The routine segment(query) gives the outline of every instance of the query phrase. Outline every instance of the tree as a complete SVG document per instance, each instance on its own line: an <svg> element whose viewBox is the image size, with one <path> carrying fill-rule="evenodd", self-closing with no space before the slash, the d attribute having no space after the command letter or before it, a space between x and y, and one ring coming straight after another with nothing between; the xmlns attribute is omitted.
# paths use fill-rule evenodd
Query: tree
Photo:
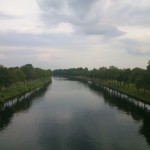
<svg viewBox="0 0 150 150"><path fill-rule="evenodd" d="M150 59L148 62L147 70L150 70Z"/></svg>
<svg viewBox="0 0 150 150"><path fill-rule="evenodd" d="M137 67L131 70L130 78L130 82L134 84L135 84L136 80L140 80L138 79L142 77L140 76L143 76L144 69L142 69Z"/></svg>
<svg viewBox="0 0 150 150"><path fill-rule="evenodd" d="M2 87L6 87L5 88L10 86L11 82L10 81L10 75L7 68L6 68L2 66L0 66L0 92L2 88Z"/></svg>
<svg viewBox="0 0 150 150"><path fill-rule="evenodd" d="M146 72L145 73L145 79L146 87L149 88L150 88L150 60L149 60Z"/></svg>
<svg viewBox="0 0 150 150"><path fill-rule="evenodd" d="M129 68L125 69L123 69L123 75L122 80L123 78L124 85L127 84L128 84L129 87L129 80L131 73L131 69Z"/></svg>
<svg viewBox="0 0 150 150"><path fill-rule="evenodd" d="M12 66L10 69L9 67L10 79L12 84L18 83L19 82L23 82L25 80L25 76L22 70L18 67L14 67L14 69Z"/></svg>
<svg viewBox="0 0 150 150"><path fill-rule="evenodd" d="M33 68L32 64L27 64L23 66L22 65L21 69L23 72L27 81L32 80L34 76Z"/></svg>

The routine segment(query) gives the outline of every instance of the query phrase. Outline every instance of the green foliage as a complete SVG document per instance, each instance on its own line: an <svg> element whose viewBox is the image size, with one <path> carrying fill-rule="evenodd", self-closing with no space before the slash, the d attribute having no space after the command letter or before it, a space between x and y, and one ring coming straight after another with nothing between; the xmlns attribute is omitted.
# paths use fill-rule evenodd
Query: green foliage
<svg viewBox="0 0 150 150"><path fill-rule="evenodd" d="M44 70L40 68L34 68L31 64L27 64L23 66L22 65L21 70L25 76L25 80L30 81L28 80L33 80L37 79L41 78L40 79L51 75L51 70Z"/></svg>
<svg viewBox="0 0 150 150"><path fill-rule="evenodd" d="M150 59L148 62L147 70L150 70Z"/></svg>
<svg viewBox="0 0 150 150"><path fill-rule="evenodd" d="M93 79L97 79L102 82L109 83L113 83L114 85L118 84L121 88L121 86L126 87L127 85L128 89L132 84L137 91L138 91L142 90L145 94L147 89L148 91L150 88L150 60L148 63L147 69L142 69L137 67L133 69L128 68L126 69L118 69L118 68L114 66L110 66L109 68L103 67L102 67L98 69L89 70L86 68L79 68L63 69L55 70L53 71L53 75L70 76L82 76L87 77Z"/></svg>
<svg viewBox="0 0 150 150"><path fill-rule="evenodd" d="M2 66L0 66L0 92L2 88L2 87L6 87L5 88L10 86L11 81L10 80L10 75L8 69Z"/></svg>
<svg viewBox="0 0 150 150"><path fill-rule="evenodd" d="M0 65L0 91L4 91L11 87L18 85L20 84L18 83L23 83L27 82L41 79L46 78L50 76L51 76L51 70L46 70L38 68L35 68L31 65L33 64L27 64L21 67L15 67L7 68Z"/></svg>
<svg viewBox="0 0 150 150"><path fill-rule="evenodd" d="M50 77L46 77L46 78L41 79L28 82L27 82L24 84L22 83L18 85L14 85L13 87L8 88L5 90L1 92L0 93L0 102L4 102L3 101L11 98L24 93L36 88L41 86L49 82L51 82L51 78Z"/></svg>

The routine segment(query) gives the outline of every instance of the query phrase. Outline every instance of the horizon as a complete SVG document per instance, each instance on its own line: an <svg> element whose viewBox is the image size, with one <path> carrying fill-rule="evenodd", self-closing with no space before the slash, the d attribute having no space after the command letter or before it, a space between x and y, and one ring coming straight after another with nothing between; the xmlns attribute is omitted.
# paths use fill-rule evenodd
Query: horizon
<svg viewBox="0 0 150 150"><path fill-rule="evenodd" d="M95 68L97 67L91 68L90 68L86 66L85 67L79 66L75 67L63 68L53 68L55 69L48 68L44 68L37 66L35 66L31 63L26 63L28 64L24 64L19 66L20 65L16 66L6 66L2 64L0 64L0 66L2 66L8 68L12 68L10 67L14 68L12 67L16 68L14 67L19 67L19 68L25 65L30 64L35 68L48 69L50 69L52 71L62 69L62 70L67 69L65 70L70 69L84 68L83 69L87 68L89 70L97 69L101 68L106 67L107 69L112 66L117 68L120 69L131 69L131 70L135 68L147 69L148 62L147 65L146 64L145 68L140 67L138 66L131 68L129 67L123 68L111 65L109 66L102 66Z"/></svg>

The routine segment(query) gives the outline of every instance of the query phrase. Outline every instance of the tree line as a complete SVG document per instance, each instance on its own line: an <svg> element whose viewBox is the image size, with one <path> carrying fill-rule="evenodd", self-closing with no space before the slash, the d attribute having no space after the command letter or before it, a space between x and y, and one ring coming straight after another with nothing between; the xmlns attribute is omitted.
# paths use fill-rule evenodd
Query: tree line
<svg viewBox="0 0 150 150"><path fill-rule="evenodd" d="M120 69L114 66L110 66L109 68L105 67L100 67L102 68L96 69L88 70L88 68L80 68L63 69L59 69L52 71L53 75L66 76L83 76L91 78L97 79L103 82L107 82L115 84L115 83L117 84L124 85L124 86L128 85L128 86L132 84L138 89L144 89L144 91L149 89L150 87L150 61L149 61L146 69L144 69L137 67L132 69L128 68L124 69Z"/></svg>
<svg viewBox="0 0 150 150"><path fill-rule="evenodd" d="M34 80L37 80L45 78L51 76L51 70L46 70L39 68L35 68L31 65L33 64L27 64L25 65L24 65L20 67L12 67L8 68L1 65L0 66L0 90L1 92L2 88L6 89L10 87L11 86L16 85L20 83L24 83L25 84L26 82L30 82Z"/></svg>

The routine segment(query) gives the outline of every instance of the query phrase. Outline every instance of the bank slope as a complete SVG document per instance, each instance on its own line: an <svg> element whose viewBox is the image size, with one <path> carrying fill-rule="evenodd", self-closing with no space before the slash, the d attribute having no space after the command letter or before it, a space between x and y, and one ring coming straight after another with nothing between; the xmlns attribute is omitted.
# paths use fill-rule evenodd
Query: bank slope
<svg viewBox="0 0 150 150"><path fill-rule="evenodd" d="M94 79L82 76L74 76L76 77L72 77L79 80L89 81L93 83L97 83L107 87L118 91L122 93L127 94L127 95L135 98L146 103L150 104L150 90L145 91L145 93L143 90L139 89L138 91L134 85L127 86L129 85L124 86L122 83L122 85L110 82L106 82L98 80L99 79Z"/></svg>
<svg viewBox="0 0 150 150"><path fill-rule="evenodd" d="M41 87L48 83L51 83L51 77L47 77L49 78L41 79L37 80L24 83L17 84L11 87L0 92L0 102L3 102L7 100L23 94L27 92L37 88L40 87Z"/></svg>

